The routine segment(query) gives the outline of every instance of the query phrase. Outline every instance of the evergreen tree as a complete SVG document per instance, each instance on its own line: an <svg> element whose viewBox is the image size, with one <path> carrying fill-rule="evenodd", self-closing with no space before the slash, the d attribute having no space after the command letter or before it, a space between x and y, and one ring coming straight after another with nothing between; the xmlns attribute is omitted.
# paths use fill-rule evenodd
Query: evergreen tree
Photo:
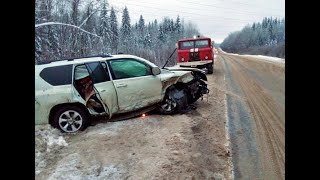
<svg viewBox="0 0 320 180"><path fill-rule="evenodd" d="M163 43L165 43L166 39L165 37L165 33L164 29L162 25L159 26L159 30L158 39Z"/></svg>
<svg viewBox="0 0 320 180"><path fill-rule="evenodd" d="M117 18L115 14L114 8L112 6L110 16L110 21L111 37L111 45L112 53L117 53L118 48L119 36L118 31L118 27Z"/></svg>
<svg viewBox="0 0 320 180"><path fill-rule="evenodd" d="M271 55L280 57L284 57L285 52L284 43L285 39L284 28L285 30L284 23L284 19L280 21L276 17L274 20L271 16L270 18L264 17L261 23L253 23L251 27L249 26L244 27L240 32L232 33L226 38L220 46L224 50L235 53L250 53L250 52L254 53L258 53L266 55Z"/></svg>
<svg viewBox="0 0 320 180"><path fill-rule="evenodd" d="M137 46L141 47L144 47L145 35L145 22L142 15L141 14L139 19L138 26L138 30L137 28L138 34L138 43L139 45Z"/></svg>
<svg viewBox="0 0 320 180"><path fill-rule="evenodd" d="M179 38L181 38L181 34L182 36L181 31L182 33L180 18L178 14L175 24L175 30Z"/></svg>
<svg viewBox="0 0 320 180"><path fill-rule="evenodd" d="M102 8L100 16L100 36L103 38L104 50L107 52L111 51L109 50L111 42L111 31L109 19L107 7L108 7L108 3L104 0L102 3Z"/></svg>
<svg viewBox="0 0 320 180"><path fill-rule="evenodd" d="M124 11L123 9L122 21L121 30L120 28L121 36L122 50L126 51L124 52L127 53L128 53L131 48L129 48L130 44L131 41L132 43L131 33L131 29L129 13L127 7L125 7Z"/></svg>
<svg viewBox="0 0 320 180"><path fill-rule="evenodd" d="M36 24L48 22L58 22L77 26L93 34L98 34L102 39L83 32L78 29L67 26L53 25L42 26L41 28L36 28L35 37L35 62L39 62L40 60L59 59L63 57L80 57L78 56L99 54L108 52L113 53L121 52L140 56L150 60L158 65L163 65L168 56L172 52L177 41L186 31L185 35L190 34L200 34L194 24L185 25L180 17L173 19L166 17L160 21L155 20L150 22L146 22L142 14L137 22L130 24L129 9L125 8L122 13L122 19L119 29L115 8L111 8L110 15L107 0L101 0L97 1L93 0L86 1L80 0L36 0L35 5L35 20ZM277 33L277 39L282 37L280 33ZM98 7L96 3L101 3Z"/></svg>

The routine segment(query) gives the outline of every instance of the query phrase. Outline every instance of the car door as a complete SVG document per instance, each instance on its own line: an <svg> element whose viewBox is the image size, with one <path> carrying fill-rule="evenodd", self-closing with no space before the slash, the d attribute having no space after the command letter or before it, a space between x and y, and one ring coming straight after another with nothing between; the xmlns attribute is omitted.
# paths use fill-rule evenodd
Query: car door
<svg viewBox="0 0 320 180"><path fill-rule="evenodd" d="M75 67L75 77L78 77L78 79L83 79L87 77L89 77L93 84L93 93L95 94L96 100L97 100L103 103L103 107L105 112L109 115L109 118L111 118L112 114L117 113L118 109L117 94L114 85L111 80L105 62L89 62L91 63L86 63ZM86 104L87 104L88 98L83 96L83 100L84 99ZM76 74L78 71L78 75ZM90 94L88 97L91 96Z"/></svg>
<svg viewBox="0 0 320 180"><path fill-rule="evenodd" d="M94 80L94 86L99 93L102 100L107 106L110 112L110 116L111 118L112 114L117 113L119 110L118 102L117 97L117 93L114 85L110 78L110 74L106 64L105 62L95 62L91 63L86 64L88 68L90 73Z"/></svg>
<svg viewBox="0 0 320 180"><path fill-rule="evenodd" d="M157 103L161 101L161 97L162 85L160 80L159 75L153 75L151 71L151 66L139 60L131 58L123 58L119 59L115 59L108 61L113 80L114 85L118 96L119 112L126 112L142 108Z"/></svg>

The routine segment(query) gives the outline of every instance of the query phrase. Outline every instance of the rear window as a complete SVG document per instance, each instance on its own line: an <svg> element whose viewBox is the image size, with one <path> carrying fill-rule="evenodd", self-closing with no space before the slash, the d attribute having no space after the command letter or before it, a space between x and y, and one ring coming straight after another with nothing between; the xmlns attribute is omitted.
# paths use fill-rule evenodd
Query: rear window
<svg viewBox="0 0 320 180"><path fill-rule="evenodd" d="M66 65L62 66L48 67L42 70L40 74L40 77L50 84L54 86L64 85L71 84L72 82L72 69L73 65Z"/></svg>

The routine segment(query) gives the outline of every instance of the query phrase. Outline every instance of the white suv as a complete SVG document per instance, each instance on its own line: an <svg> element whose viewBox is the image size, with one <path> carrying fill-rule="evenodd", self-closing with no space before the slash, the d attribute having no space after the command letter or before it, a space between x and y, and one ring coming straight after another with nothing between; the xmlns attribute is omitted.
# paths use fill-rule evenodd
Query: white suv
<svg viewBox="0 0 320 180"><path fill-rule="evenodd" d="M131 55L112 55L108 56L97 56L63 60L35 65L35 124L42 124L49 123L54 127L58 128L64 132L75 132L86 128L90 120L90 116L105 115L109 118L116 114L131 112L147 107L156 105L159 111L164 114L172 114L179 111L189 104L194 102L208 92L206 81L207 79L203 71L191 68L165 68L161 69L149 61L139 57Z"/></svg>

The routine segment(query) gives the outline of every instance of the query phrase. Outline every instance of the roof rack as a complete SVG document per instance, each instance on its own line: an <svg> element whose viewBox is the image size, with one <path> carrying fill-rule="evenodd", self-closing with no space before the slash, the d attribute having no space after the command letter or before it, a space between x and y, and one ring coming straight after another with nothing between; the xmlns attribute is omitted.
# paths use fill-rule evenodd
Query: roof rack
<svg viewBox="0 0 320 180"><path fill-rule="evenodd" d="M112 57L112 55L110 54L103 54L101 55L92 55L88 56L76 57L62 58L59 60L52 60L39 62L35 65L48 64L54 62L61 61L65 61L65 60L69 61L73 61L75 59L89 58L96 57L103 57L101 58L108 57Z"/></svg>

